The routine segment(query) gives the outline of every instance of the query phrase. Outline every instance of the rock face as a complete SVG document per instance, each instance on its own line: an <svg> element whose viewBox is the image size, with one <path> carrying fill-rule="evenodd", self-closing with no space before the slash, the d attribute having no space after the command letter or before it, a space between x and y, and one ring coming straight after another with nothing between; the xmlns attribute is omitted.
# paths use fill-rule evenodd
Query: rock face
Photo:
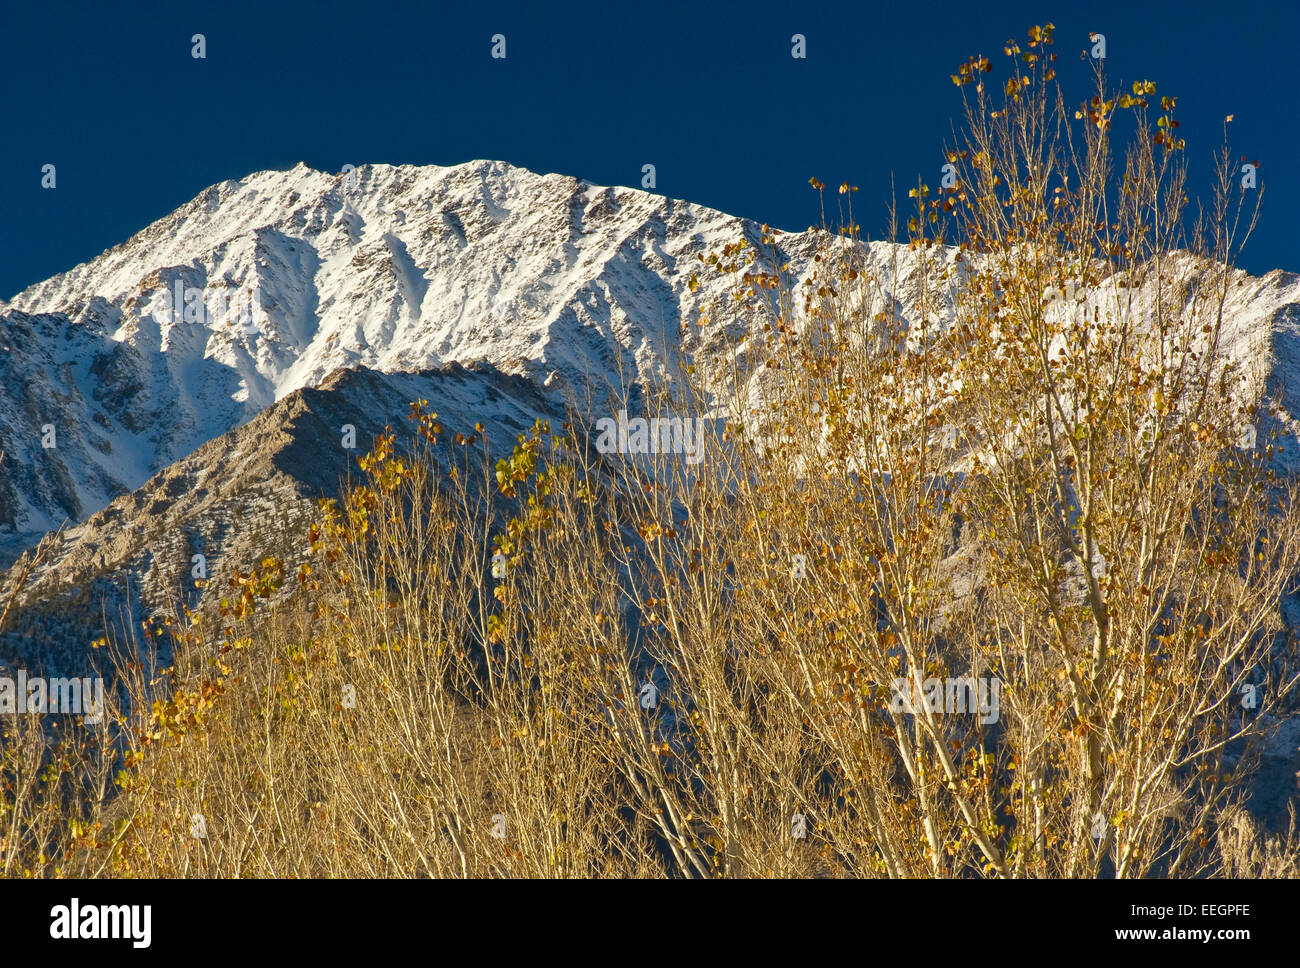
<svg viewBox="0 0 1300 968"><path fill-rule="evenodd" d="M219 597L231 572L274 554L292 567L307 558L307 527L318 498L338 495L341 480L358 476L356 460L387 427L404 434L411 399L437 400L439 417L449 433L481 423L493 453L508 453L518 434L526 432L536 419L564 419L530 381L476 363L408 374L385 374L363 368L335 371L318 386L294 391L241 426L206 443L85 520L52 536L47 561L32 575L0 645L0 664L81 668L89 644L111 626L121 633L137 629L141 620L182 602L194 609L206 596L194 583L195 555L201 555L209 586ZM344 447L346 427L353 428L355 448Z"/></svg>

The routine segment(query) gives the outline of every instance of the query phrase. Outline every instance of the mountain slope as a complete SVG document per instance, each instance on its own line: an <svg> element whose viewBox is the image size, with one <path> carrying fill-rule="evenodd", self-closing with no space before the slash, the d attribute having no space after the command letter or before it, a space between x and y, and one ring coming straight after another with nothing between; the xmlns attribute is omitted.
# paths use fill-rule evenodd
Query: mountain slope
<svg viewBox="0 0 1300 968"><path fill-rule="evenodd" d="M528 380L475 363L407 374L385 374L359 367L330 374L319 387L296 390L246 423L206 443L92 516L52 537L44 563L32 573L8 628L0 636L0 664L81 668L88 644L110 628L135 631L142 620L160 613L170 614L179 601L193 608L208 595L193 582L195 555L202 555L208 584L220 597L232 572L274 554L292 567L307 559L307 526L318 499L338 495L342 479L360 477L356 461L386 427L407 434L410 400L437 399L439 416L448 434L483 424L482 443L492 455L508 454L516 439L538 419L564 419ZM346 449L342 429L350 425L355 431L355 447Z"/></svg>

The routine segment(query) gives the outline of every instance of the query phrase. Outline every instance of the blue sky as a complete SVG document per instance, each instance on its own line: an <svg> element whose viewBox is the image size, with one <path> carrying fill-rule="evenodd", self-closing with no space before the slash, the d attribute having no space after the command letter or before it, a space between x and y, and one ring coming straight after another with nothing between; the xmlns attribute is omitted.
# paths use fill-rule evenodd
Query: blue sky
<svg viewBox="0 0 1300 968"><path fill-rule="evenodd" d="M857 218L872 235L882 232L891 172L904 190L919 174L936 184L943 140L961 105L948 76L969 54L987 53L1001 69L1001 43L1035 23L1054 22L1068 102L1086 97L1086 67L1077 58L1092 30L1107 35L1108 72L1117 80L1152 79L1178 100L1196 191L1204 190L1226 113L1235 151L1258 161L1266 192L1261 226L1241 262L1253 271L1300 268L1300 185L1300 87L1295 76L1300 3L1021 3L972 4L858 3L468 3L185 2L10 5L3 15L4 59L0 66L0 230L0 296L7 298L26 286L97 255L221 180L299 162L334 171L346 163L448 164L485 158L639 188L643 164L656 165L657 191L794 230L818 220L817 201L807 179L858 184ZM507 59L490 58L491 36L506 35ZM205 34L207 59L191 58L191 35ZM789 56L794 33L807 37L807 59ZM57 188L40 188L44 164L56 164Z"/></svg>

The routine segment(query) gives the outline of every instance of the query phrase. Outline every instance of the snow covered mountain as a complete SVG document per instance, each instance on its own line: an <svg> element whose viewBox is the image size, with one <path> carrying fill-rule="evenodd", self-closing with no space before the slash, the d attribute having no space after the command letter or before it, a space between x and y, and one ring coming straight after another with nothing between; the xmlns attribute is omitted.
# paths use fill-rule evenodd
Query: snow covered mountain
<svg viewBox="0 0 1300 968"><path fill-rule="evenodd" d="M329 492L354 456L338 446L343 423L355 424L360 453L387 421L399 425L409 399L426 396L449 428L469 430L481 419L499 452L537 417L561 418L572 406L613 413L603 396L660 384L682 352L720 338L731 321L720 314L705 328L689 326L725 285L701 271L702 286L689 285L701 255L762 234L759 225L689 203L491 162L472 162L448 168L367 166L337 176L298 166L222 183L102 256L14 296L0 315L0 566L52 529L67 525L51 564L26 591L49 608L17 617L3 638L26 653L87 642L83 623L52 627L79 610L95 616L97 593L161 573L154 585L177 587L191 544L210 553L216 567L242 525L261 521L266 507L252 492L274 491L288 515L306 513L312 496ZM814 238L788 235L779 257L796 277L811 261ZM318 414L349 414L326 428ZM70 609L69 594L87 607Z"/></svg>
<svg viewBox="0 0 1300 968"><path fill-rule="evenodd" d="M339 369L358 365L384 372L411 372L474 359L531 379L551 395L582 397L593 389L655 381L681 347L678 331L711 293L687 286L695 256L746 236L757 243L759 226L706 208L629 189L596 187L573 178L541 175L500 163L473 162L449 168L366 166L341 176L299 167L217 184L183 207L98 258L16 295L0 317L0 447L8 456L0 482L0 529L31 535L92 513L203 443L245 422L271 404ZM795 268L805 262L812 240L797 235L788 254Z"/></svg>
<svg viewBox="0 0 1300 968"><path fill-rule="evenodd" d="M365 166L337 175L299 166L221 183L101 256L0 302L0 565L62 523L71 525L33 592L83 595L93 582L161 571L166 582L182 576L188 552L200 546L219 558L246 519L268 510L272 491L300 513L349 463L335 436L345 421L356 425L361 449L386 421L399 421L406 401L424 395L454 430L483 419L499 453L536 416L615 413L608 395L660 386L684 356L746 335L754 317L719 312L730 282L720 274L700 272L697 258L744 238L761 253L761 226L708 208L631 189L598 187L571 177L537 174L499 162L477 161L451 167ZM1277 270L1259 279L1239 273L1231 290L1228 343L1291 401L1300 399L1300 277ZM819 239L807 232L780 236L780 249L760 269L783 272L796 288L808 275ZM916 258L907 248L872 242L868 257L885 276L898 272L905 319ZM33 648L50 635L44 619L15 633ZM71 626L60 638L74 642L83 634Z"/></svg>

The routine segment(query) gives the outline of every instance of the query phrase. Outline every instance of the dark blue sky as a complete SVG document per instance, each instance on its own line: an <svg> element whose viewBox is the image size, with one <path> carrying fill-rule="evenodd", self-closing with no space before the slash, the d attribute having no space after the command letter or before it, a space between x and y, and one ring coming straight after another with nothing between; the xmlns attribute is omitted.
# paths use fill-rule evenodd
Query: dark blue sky
<svg viewBox="0 0 1300 968"><path fill-rule="evenodd" d="M810 178L858 184L857 219L874 235L882 231L891 171L904 191L919 172L936 184L942 143L961 101L948 76L971 53L987 53L1003 76L1002 41L1052 20L1069 104L1086 97L1086 67L1077 59L1091 29L1106 34L1111 77L1157 80L1161 93L1176 93L1196 191L1203 190L1226 113L1236 152L1260 161L1266 193L1261 226L1241 262L1251 270L1300 269L1299 88L1296 77L1300 3L1076 2L967 4L586 2L346 3L168 1L127 4L10 3L3 14L4 59L0 62L0 297L97 255L218 181L302 162L327 170L368 162L442 164L485 158L639 188L643 163L657 166L657 191L796 230L818 219ZM495 32L508 38L505 61L488 56ZM41 189L41 166L57 165L57 189ZM807 59L789 56L794 32L807 36ZM191 58L192 34L206 34L207 59Z"/></svg>

